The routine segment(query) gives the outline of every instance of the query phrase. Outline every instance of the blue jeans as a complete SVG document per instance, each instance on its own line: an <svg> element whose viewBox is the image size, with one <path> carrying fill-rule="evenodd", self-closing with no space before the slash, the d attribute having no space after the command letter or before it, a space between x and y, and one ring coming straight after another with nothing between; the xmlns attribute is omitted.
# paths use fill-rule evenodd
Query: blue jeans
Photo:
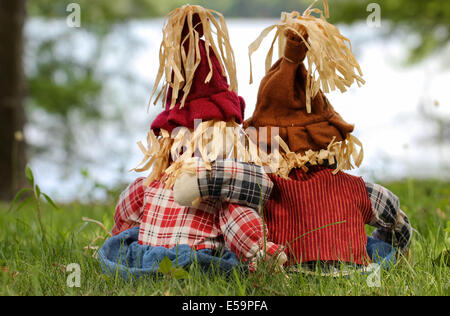
<svg viewBox="0 0 450 316"><path fill-rule="evenodd" d="M167 256L176 266L185 268L195 262L205 271L213 267L216 271L227 272L231 270L235 267L246 268L240 262L237 256L229 250L225 250L220 253L210 249L204 249L196 251L187 245L180 245L171 249L163 247L156 247L145 245L140 245L138 241L139 227L135 227L122 232L121 233L106 240L104 244L99 251L98 258L100 262L104 273L114 275L117 273L127 280L131 276L138 277L146 275L155 275L159 267L160 262ZM388 269L396 262L395 253L395 249L390 245L382 241L377 240L369 236L367 246L367 251L373 263L379 263L384 269Z"/></svg>

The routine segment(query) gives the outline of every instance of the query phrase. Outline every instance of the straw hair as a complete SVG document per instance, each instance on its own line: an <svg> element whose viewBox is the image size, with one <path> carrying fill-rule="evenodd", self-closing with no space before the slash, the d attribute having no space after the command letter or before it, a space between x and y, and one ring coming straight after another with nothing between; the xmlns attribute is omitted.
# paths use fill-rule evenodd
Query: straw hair
<svg viewBox="0 0 450 316"><path fill-rule="evenodd" d="M193 23L194 14L199 16L203 30L206 47L207 55L210 71L205 80L207 84L212 77L213 69L209 54L210 47L218 59L222 70L222 75L229 79L229 89L237 93L237 84L235 60L234 53L230 44L227 26L223 15L216 11L193 5L185 5L174 10L167 15L165 19L163 31L163 39L160 46L159 57L160 64L150 100L151 102L157 91L159 85L164 76L165 81L154 101L155 105L158 101L162 94L165 101L169 85L172 89L171 108L175 106L181 90L184 94L181 100L180 109L184 106L185 100L189 93L194 78L194 74L201 60L199 45L200 36ZM182 39L183 29L186 22L188 29L187 35ZM185 52L184 43L188 43L188 48ZM215 33L217 44L214 40L213 33Z"/></svg>
<svg viewBox="0 0 450 316"><path fill-rule="evenodd" d="M332 172L335 174L343 170L350 170L361 165L363 158L363 148L361 142L355 136L348 134L345 140L335 143L334 138L326 148L319 151L308 150L304 154L291 152L288 146L281 137L277 136L275 138L278 143L281 150L273 152L266 156L260 151L261 160L267 168L268 172L276 174L281 177L288 179L289 174L293 168L300 168L307 172L308 170L308 165L321 165L325 164L332 165L336 164L336 169Z"/></svg>
<svg viewBox="0 0 450 316"><path fill-rule="evenodd" d="M363 150L361 142L354 136L350 134L342 141L336 143L333 139L327 147L319 151L309 150L302 154L292 152L280 136L276 136L275 140L280 146L269 154L257 146L237 123L233 121L227 122L209 120L201 123L193 130L181 126L170 135L166 130L160 130L160 135L156 136L152 129L148 134L146 147L141 142L137 143L145 157L132 171L140 172L151 171L144 184L149 185L152 181L159 180L165 183L166 188L172 188L176 180L183 172L196 173L196 156L202 160L207 169L211 169L211 163L219 159L231 158L241 162L250 163L265 167L266 172L276 174L284 178L288 178L290 171L295 168L301 168L308 172L308 165L320 165L326 162L330 165L336 164L334 174L342 170L350 170L361 165L363 158Z"/></svg>
<svg viewBox="0 0 450 316"><path fill-rule="evenodd" d="M259 36L249 47L250 69L250 83L253 83L251 56L260 46L265 37L274 29L276 29L276 33L266 58L265 67L267 72L270 68L272 64L273 48L276 41L278 39L279 56L283 56L284 43L286 42L285 33L287 30L291 30L301 38L308 49L306 54L307 60L306 107L308 113L311 113L311 100L316 96L320 89L326 93L338 89L343 93L355 82L360 86L366 82L362 78L362 71L357 61L352 52L350 40L340 34L339 30L334 26L326 21L326 17L328 17L328 8L327 1L323 1L324 5L325 15L318 8L312 8L316 1L314 1L308 9L302 14L296 11L289 13L283 12L281 16L281 21L264 29ZM319 18L312 16L312 13L320 14ZM305 39L304 32L306 31L308 40Z"/></svg>
<svg viewBox="0 0 450 316"><path fill-rule="evenodd" d="M147 140L147 147L140 142L138 144L144 156L144 157L137 167L130 171L142 172L150 170L151 172L145 182L146 186L153 181L159 179L165 183L167 188L171 188L179 175L184 172L196 173L196 158L200 158L205 164L207 169L211 169L211 163L219 159L231 158L243 162L254 163L260 166L262 163L258 155L257 147L251 141L240 125L233 121L228 122L212 120L199 123L194 130L184 127L180 127L174 130L171 135L165 130L160 130L160 136L156 136L152 130L148 133Z"/></svg>
<svg viewBox="0 0 450 316"><path fill-rule="evenodd" d="M308 165L336 164L334 174L342 170L350 170L361 165L363 157L363 150L361 142L354 136L350 134L342 141L336 143L333 139L327 147L319 151L308 150L304 154L291 152L288 146L281 137L276 136L275 140L280 146L269 154L257 146L237 123L233 121L227 122L210 120L201 123L193 130L183 127L174 131L171 136L166 130L161 130L160 136L156 136L152 130L148 133L147 142L147 147L140 142L138 144L144 156L143 160L132 171L143 172L151 170L144 184L148 185L153 181L158 179L166 184L166 188L172 188L178 176L185 172L196 173L196 156L204 162L207 169L211 169L211 163L219 159L231 158L241 162L251 163L265 167L266 172L276 174L284 178L288 178L290 171L295 168L301 168L308 172Z"/></svg>

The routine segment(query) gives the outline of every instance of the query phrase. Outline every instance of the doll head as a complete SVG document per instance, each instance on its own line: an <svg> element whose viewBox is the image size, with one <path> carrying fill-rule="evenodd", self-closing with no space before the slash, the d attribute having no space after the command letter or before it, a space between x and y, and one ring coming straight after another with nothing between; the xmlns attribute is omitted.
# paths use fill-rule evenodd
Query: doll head
<svg viewBox="0 0 450 316"><path fill-rule="evenodd" d="M280 22L265 29L257 40L248 47L250 55L258 48L262 40L271 29L276 29L275 39L279 38L280 59L271 67L273 43L266 60L266 75L261 81L258 93L257 103L252 117L244 122L244 128L254 127L253 141L266 143L268 148L277 148L266 153L277 157L278 165L270 169L281 176L287 177L292 168L301 168L306 171L308 166L317 164L336 165L336 171L352 169L354 164L359 167L363 157L362 145L351 133L355 127L347 123L334 109L324 94L337 88L344 92L354 81L358 84L364 83L359 66L350 49L348 40L332 25L328 23L323 15L318 18L311 16L311 12L322 12L317 9L308 9L302 16L298 12L284 13ZM277 127L278 134L260 133L261 128L272 128ZM361 147L358 152L356 146Z"/></svg>
<svg viewBox="0 0 450 316"><path fill-rule="evenodd" d="M178 176L184 171L195 171L194 158L201 158L207 166L216 159L231 157L248 162L250 155L245 144L246 136L239 125L243 122L245 105L244 98L238 97L234 56L230 43L226 24L223 17L220 13L197 6L186 5L167 14L160 51L160 65L153 93L157 90L157 86L165 73L165 83L158 95L164 94L165 108L153 121L147 138L148 146L139 145L145 157L136 171L152 170L147 183L162 177L167 187L171 187Z"/></svg>

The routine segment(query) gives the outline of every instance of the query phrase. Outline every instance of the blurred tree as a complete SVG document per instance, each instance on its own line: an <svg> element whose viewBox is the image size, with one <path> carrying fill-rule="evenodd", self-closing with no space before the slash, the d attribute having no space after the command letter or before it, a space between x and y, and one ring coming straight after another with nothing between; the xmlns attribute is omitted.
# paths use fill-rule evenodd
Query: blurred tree
<svg viewBox="0 0 450 316"><path fill-rule="evenodd" d="M49 145L64 150L65 156L50 156L54 163L66 168L66 173L76 162L80 166L90 160L80 152L77 142L80 128L86 131L88 124L98 127L107 119L102 111L103 99L103 83L109 77L126 79L131 85L133 78L124 71L113 69L114 73L99 70L99 66L108 49L105 45L109 36L118 26L136 18L144 18L157 15L155 7L161 7L159 2L144 0L120 0L112 1L98 0L94 1L84 0L75 1L81 7L81 28L70 28L64 23L69 13L66 8L72 1L34 0L28 2L28 11L35 21L46 21L46 23L55 23L55 28L49 32L41 32L46 29L39 25L40 33L35 33L33 29L29 29L27 40L27 62L26 73L28 89L27 108L31 124L39 125L39 130L50 136L52 141L47 144L33 145L28 150L32 156L51 153ZM33 114L36 109L43 110L52 117L51 124L42 124L42 119L37 120ZM82 50L81 58L78 44L89 42ZM120 41L125 45L129 39L126 33Z"/></svg>
<svg viewBox="0 0 450 316"><path fill-rule="evenodd" d="M4 200L11 199L17 190L24 182L25 156L25 143L23 137L23 129L25 122L24 110L23 106L25 91L22 56L23 52L23 30L25 18L25 0L0 0L0 106L0 195L0 200Z"/></svg>
<svg viewBox="0 0 450 316"><path fill-rule="evenodd" d="M366 0L362 1L342 0L336 0L334 1L329 1L331 14L330 21L347 23L351 23L366 20L370 12L367 12L367 6L371 3L375 2L379 4L381 8L381 17L382 23L387 22L388 30L389 34L395 34L395 31L405 30L418 36L417 42L411 45L408 61L412 63L418 62L433 53L438 52L447 47L450 40L450 1L434 0L384 0L380 1Z"/></svg>
<svg viewBox="0 0 450 316"><path fill-rule="evenodd" d="M129 21L131 19L147 18L165 14L169 10L187 2L178 0L169 0L165 1L155 0L117 0L113 1L103 0L78 0L74 2L80 5L82 12L81 18L83 27L91 27L101 25L110 25L116 23ZM33 0L28 3L30 15L48 18L57 18L66 17L67 13L66 9L68 4L73 1L55 0Z"/></svg>

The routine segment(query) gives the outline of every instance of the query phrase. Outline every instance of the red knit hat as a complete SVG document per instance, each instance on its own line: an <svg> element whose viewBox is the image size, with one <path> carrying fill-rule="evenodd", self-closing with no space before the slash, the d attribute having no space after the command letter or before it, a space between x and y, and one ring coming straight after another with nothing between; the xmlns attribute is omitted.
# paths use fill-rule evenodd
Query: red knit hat
<svg viewBox="0 0 450 316"><path fill-rule="evenodd" d="M220 64L213 51L209 47L209 55L213 69L213 73L210 81L205 84L205 80L210 70L208 62L205 44L205 40L200 40L199 44L201 59L200 63L195 73L189 93L185 100L184 106L180 108L183 95L183 91L179 95L175 106L171 109L172 89L170 86L168 90L165 110L156 117L150 128L158 132L161 128L170 132L175 128L179 126L183 126L192 129L194 128L194 119L200 119L203 121L214 120L227 122L233 120L240 124L243 120L245 107L244 99L236 94L236 92L229 90L229 86L227 82L227 78L223 76Z"/></svg>
<svg viewBox="0 0 450 316"><path fill-rule="evenodd" d="M160 67L153 94L165 71L166 83L160 92L167 91L166 105L165 109L154 121L150 128L158 132L161 128L170 132L175 128L179 126L194 128L194 119L205 121L209 120L242 122L245 104L244 100L237 95L237 87L234 57L229 41L223 18L219 13L197 6L186 5L167 14L170 20L163 31L163 39L160 52ZM211 25L215 25L217 30L218 50L212 36ZM212 13L218 15L221 21L219 29L215 18ZM225 67L230 77L231 87L228 85ZM216 53L220 53L220 61Z"/></svg>

